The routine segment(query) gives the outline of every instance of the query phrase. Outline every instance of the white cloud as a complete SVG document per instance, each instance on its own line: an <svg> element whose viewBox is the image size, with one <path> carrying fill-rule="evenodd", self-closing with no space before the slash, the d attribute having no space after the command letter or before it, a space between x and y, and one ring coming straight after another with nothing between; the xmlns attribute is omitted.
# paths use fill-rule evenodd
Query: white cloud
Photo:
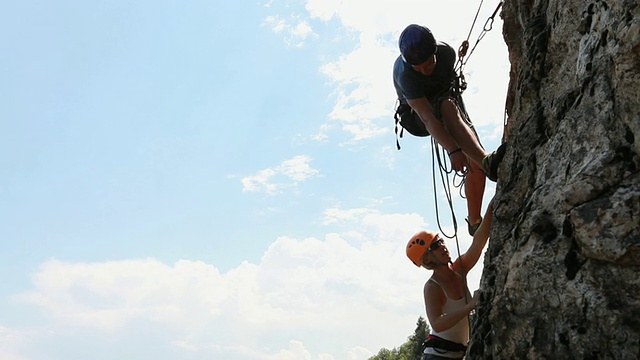
<svg viewBox="0 0 640 360"><path fill-rule="evenodd" d="M188 293L201 307L189 309L215 318L221 311L220 302L228 296L229 287L222 284L223 280L215 267L200 262L180 261L170 267L155 259L116 261L100 263L67 263L56 260L47 261L32 278L37 291L24 294L18 298L23 301L37 305L58 320L73 326L90 327L105 331L116 331L132 320L141 317L160 322L180 322L185 318L197 318L184 313L185 308L178 305L184 294Z"/></svg>
<svg viewBox="0 0 640 360"><path fill-rule="evenodd" d="M265 19L265 23L270 26L273 31L277 33L283 32L286 26L286 25L284 21L276 16L269 16Z"/></svg>
<svg viewBox="0 0 640 360"><path fill-rule="evenodd" d="M153 259L128 260L93 263L80 263L51 260L43 263L33 277L33 289L15 297L22 303L35 305L47 315L49 328L63 328L81 332L85 329L109 340L134 324L145 324L137 336L150 336L154 328L162 328L173 337L163 346L171 346L175 352L185 351L197 358L254 359L366 359L382 347L392 347L402 343L411 332L416 319L423 313L420 291L426 272L412 267L404 253L404 243L414 231L424 225L424 219L414 214L384 214L363 209L335 209L327 212L329 217L343 220L349 233L328 233L323 239L282 237L275 240L265 252L258 264L245 262L223 274L214 265L199 261L181 260L169 265ZM324 340L322 352L310 347L319 337Z"/></svg>
<svg viewBox="0 0 640 360"><path fill-rule="evenodd" d="M291 32L293 36L301 39L305 39L310 36L313 35L313 31L309 24L308 23L303 21L304 22L300 22L292 28Z"/></svg>
<svg viewBox="0 0 640 360"><path fill-rule="evenodd" d="M350 143L386 134L392 130L390 124L396 97L391 80L392 64L398 55L397 37L406 24L417 23L426 25L432 29L437 38L457 48L468 35L477 9L460 0L444 2L417 0L404 0L376 3L374 7L366 0L306 0L304 9L292 16L306 22L337 22L338 26L331 26L331 35L320 33L319 38L336 38L341 33L355 35L356 42L353 48L322 65L320 70L330 79L336 100L333 109L328 116L330 121L340 123L340 129L351 136ZM469 86L465 98L471 118L477 126L501 127L509 68L506 47L500 33L501 21L496 15L493 32L485 36L473 54L469 54L469 62L465 69ZM492 4L483 6L470 37L471 48L475 45L477 38L485 22L495 9Z"/></svg>
<svg viewBox="0 0 640 360"><path fill-rule="evenodd" d="M339 10L343 1L339 0L307 0L305 8L309 13L311 17L319 18L320 20L327 21L331 19Z"/></svg>
<svg viewBox="0 0 640 360"><path fill-rule="evenodd" d="M132 331L142 341L162 330L162 337L153 341L173 354L173 358L184 358L183 352L193 359L213 358L282 360L295 359L327 360L334 359L365 360L383 347L391 348L402 343L411 332L418 316L424 316L421 288L428 271L414 267L407 259L405 253L406 240L417 230L427 227L423 218L416 214L388 214L372 209L343 209L335 207L325 212L325 222L347 230L343 233L331 232L320 238L279 237L269 246L257 264L245 262L223 274L213 265L201 261L181 260L168 264L153 259L144 259L85 263L50 260L42 264L32 278L32 289L15 297L16 301L38 307L47 317L47 323L28 337L17 331L0 328L0 343L5 344L16 343L16 337L37 349L42 338L55 339L56 329L65 329L65 333L92 334L100 341L106 340L117 344L117 336ZM479 267L468 279L472 289L477 285L480 273ZM469 237L460 236L460 245L463 250L469 246ZM23 360L16 351L11 360ZM454 253L452 240L446 240Z"/></svg>
<svg viewBox="0 0 640 360"><path fill-rule="evenodd" d="M299 155L284 161L279 165L274 168L269 168L260 170L254 175L245 177L241 179L243 186L243 191L250 192L263 191L270 195L280 194L283 190L295 187L301 182L319 175L319 170L312 168L309 164L312 160L309 156L303 155Z"/></svg>
<svg viewBox="0 0 640 360"><path fill-rule="evenodd" d="M310 156L300 155L285 161L277 168L278 171L296 181L302 181L310 177L318 175L319 171L310 167L309 163L311 160Z"/></svg>
<svg viewBox="0 0 640 360"><path fill-rule="evenodd" d="M2 326L0 326L0 359L7 360L27 360L27 357L20 355L21 350L35 335L33 331L29 330L13 329Z"/></svg>
<svg viewBox="0 0 640 360"><path fill-rule="evenodd" d="M388 126L381 126L374 120L385 114L391 119L395 102L395 92L393 88L390 73L381 76L379 69L389 69L395 56L394 50L387 44L378 41L363 42L350 53L342 56L337 60L322 66L321 71L330 78L335 85L335 92L337 96L337 101L329 117L340 122L343 130L353 135L355 141L383 134L389 131ZM389 125L390 120L385 123Z"/></svg>
<svg viewBox="0 0 640 360"><path fill-rule="evenodd" d="M374 210L367 209L363 208L343 210L339 208L330 208L325 211L325 218L323 222L325 225L337 222L348 221L352 221L362 217L370 213L374 212Z"/></svg>
<svg viewBox="0 0 640 360"><path fill-rule="evenodd" d="M265 18L264 24L272 29L274 32L283 36L283 40L288 46L295 47L300 47L304 46L307 40L311 38L317 38L318 36L313 30L309 23L294 17L288 19L284 19L277 15L270 15Z"/></svg>

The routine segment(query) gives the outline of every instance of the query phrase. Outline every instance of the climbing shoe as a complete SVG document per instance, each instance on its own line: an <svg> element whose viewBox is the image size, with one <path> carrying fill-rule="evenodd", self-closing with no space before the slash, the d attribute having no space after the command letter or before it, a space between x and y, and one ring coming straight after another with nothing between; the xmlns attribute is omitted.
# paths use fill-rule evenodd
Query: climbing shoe
<svg viewBox="0 0 640 360"><path fill-rule="evenodd" d="M498 169L499 165L503 158L506 150L505 144L503 143L493 152L489 154L483 158L482 163L486 176L492 181L496 182L498 177Z"/></svg>
<svg viewBox="0 0 640 360"><path fill-rule="evenodd" d="M466 223L467 221L468 227L468 231L471 236L473 236L479 227L482 221L482 218L480 218L480 221L479 221L475 224L472 225L469 221L468 218L465 218Z"/></svg>

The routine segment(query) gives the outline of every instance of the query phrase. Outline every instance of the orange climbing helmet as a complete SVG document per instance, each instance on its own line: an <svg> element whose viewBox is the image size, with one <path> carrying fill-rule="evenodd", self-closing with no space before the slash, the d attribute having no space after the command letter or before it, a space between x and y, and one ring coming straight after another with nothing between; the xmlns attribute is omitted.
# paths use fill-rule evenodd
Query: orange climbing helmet
<svg viewBox="0 0 640 360"><path fill-rule="evenodd" d="M407 245L406 249L406 253L409 258L416 266L421 267L421 259L431 244L438 238L438 234L436 233L424 231L420 231L412 236Z"/></svg>

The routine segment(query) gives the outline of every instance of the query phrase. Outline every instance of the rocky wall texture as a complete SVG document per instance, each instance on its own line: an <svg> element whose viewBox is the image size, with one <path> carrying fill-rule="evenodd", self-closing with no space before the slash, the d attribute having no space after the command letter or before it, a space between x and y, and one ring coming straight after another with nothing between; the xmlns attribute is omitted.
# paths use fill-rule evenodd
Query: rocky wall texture
<svg viewBox="0 0 640 360"><path fill-rule="evenodd" d="M482 294L477 308L468 355L469 359L640 359L640 3L627 0L524 0L505 2L502 13L504 24L503 32L512 65L508 101L507 153L500 167L495 202L495 219L486 256L481 284Z"/></svg>

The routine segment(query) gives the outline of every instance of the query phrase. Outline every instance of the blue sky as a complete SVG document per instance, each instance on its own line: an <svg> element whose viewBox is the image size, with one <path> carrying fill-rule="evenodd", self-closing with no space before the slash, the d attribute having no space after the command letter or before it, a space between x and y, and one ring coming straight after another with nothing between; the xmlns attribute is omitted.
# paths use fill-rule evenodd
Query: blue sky
<svg viewBox="0 0 640 360"><path fill-rule="evenodd" d="M0 358L10 360L135 359L365 359L384 347L400 345L413 330L417 317L424 314L420 289L429 272L415 268L403 254L407 239L422 228L437 230L432 181L430 141L405 135L397 152L392 119L395 97L390 74L399 32L409 23L427 24L438 38L457 48L469 31L477 5L462 1L398 1L374 5L357 0L228 2L205 0L171 1L25 1L3 2L0 15L0 224L2 286L0 290ZM500 142L509 65L500 18L469 59L465 72L470 85L464 96L485 148L494 150ZM471 38L472 44L497 2L484 5ZM465 204L456 196L453 206L459 223L464 224ZM476 289L481 272L480 265L469 277L470 286ZM470 240L463 226L459 238L463 250ZM489 182L485 198L486 205L496 186ZM444 228L452 232L450 217L442 216ZM436 192L442 207L446 206L441 189Z"/></svg>

